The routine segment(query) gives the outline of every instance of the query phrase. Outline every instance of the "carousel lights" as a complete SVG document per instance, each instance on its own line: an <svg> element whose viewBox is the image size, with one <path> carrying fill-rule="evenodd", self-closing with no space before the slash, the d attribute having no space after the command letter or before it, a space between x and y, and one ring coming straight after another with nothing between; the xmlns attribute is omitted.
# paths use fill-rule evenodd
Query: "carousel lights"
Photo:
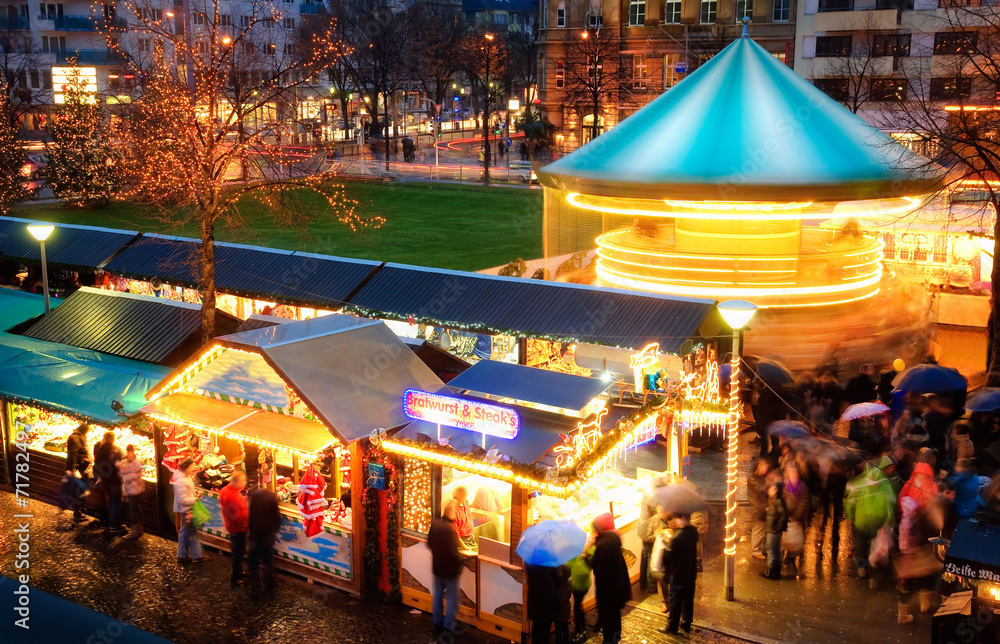
<svg viewBox="0 0 1000 644"><path fill-rule="evenodd" d="M821 217L817 212L802 213L798 210L812 206L812 202L790 203L682 202L665 201L662 203L674 209L663 209L625 208L599 202L594 204L595 197L582 195L578 193L568 193L565 198L569 204L580 209L608 214L673 218L689 218L713 220L741 220L770 221L815 219ZM658 206L660 202L650 202L650 206Z"/></svg>

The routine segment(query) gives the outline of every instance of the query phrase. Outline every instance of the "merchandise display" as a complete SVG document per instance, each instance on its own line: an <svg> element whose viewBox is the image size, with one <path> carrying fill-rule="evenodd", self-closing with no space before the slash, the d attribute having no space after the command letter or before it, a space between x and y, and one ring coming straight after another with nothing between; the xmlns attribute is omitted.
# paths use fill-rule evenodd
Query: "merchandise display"
<svg viewBox="0 0 1000 644"><path fill-rule="evenodd" d="M80 425L81 421L66 415L48 411L24 404L13 405L15 425L19 429L25 430L28 436L27 447L32 450L43 452L60 457L65 457L67 440L71 433ZM116 436L116 443L123 451L129 443L135 447L138 460L143 464L142 478L147 481L155 483L156 477L154 441L151 437L136 433L126 427L117 427L112 429ZM91 447L100 440L107 428L91 423L87 438Z"/></svg>

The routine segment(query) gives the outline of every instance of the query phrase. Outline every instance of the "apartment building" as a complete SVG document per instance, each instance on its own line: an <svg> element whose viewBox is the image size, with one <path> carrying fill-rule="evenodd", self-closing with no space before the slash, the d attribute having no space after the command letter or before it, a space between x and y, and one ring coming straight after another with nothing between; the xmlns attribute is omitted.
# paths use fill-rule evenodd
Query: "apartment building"
<svg viewBox="0 0 1000 644"><path fill-rule="evenodd" d="M794 54L796 5L803 0L541 0L539 26L539 96L542 115L554 128L556 149L569 152L610 128L679 82L689 73L741 35L743 18L750 18L749 35L789 66Z"/></svg>

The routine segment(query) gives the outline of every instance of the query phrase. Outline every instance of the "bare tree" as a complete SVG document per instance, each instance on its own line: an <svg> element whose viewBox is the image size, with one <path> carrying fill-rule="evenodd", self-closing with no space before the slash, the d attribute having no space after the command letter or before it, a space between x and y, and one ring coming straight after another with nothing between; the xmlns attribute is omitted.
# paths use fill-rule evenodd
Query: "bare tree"
<svg viewBox="0 0 1000 644"><path fill-rule="evenodd" d="M354 214L353 204L340 187L324 183L325 176L283 176L277 169L282 165L282 117L293 115L296 91L309 91L312 80L328 66L331 56L316 53L336 46L319 33L307 49L286 34L283 17L273 3L255 0L237 6L243 14L238 23L230 13L234 6L225 0L189 0L186 11L164 12L159 0L125 0L118 5L119 14L127 18L135 38L150 38L149 48L155 52L153 68L144 69L145 89L134 103L135 117L124 138L132 193L161 206L164 218L172 222L194 220L202 230L200 251L203 337L207 341L215 331L215 241L218 226L245 227L241 207L254 200L283 225L304 227L316 213L301 206L300 194L303 189L321 195L338 219L352 229L369 224ZM107 34L109 46L125 54L125 50L114 34ZM253 170L245 170L247 162L255 164Z"/></svg>
<svg viewBox="0 0 1000 644"><path fill-rule="evenodd" d="M592 115L591 140L599 136L602 106L616 104L631 91L632 70L625 62L621 53L616 24L604 24L604 20L599 20L600 27L589 28L567 42L565 66L565 102L573 106L579 114Z"/></svg>
<svg viewBox="0 0 1000 644"><path fill-rule="evenodd" d="M410 61L411 65L410 74L419 80L426 96L436 104L443 104L447 96L450 84L461 66L459 61L462 40L466 32L466 28L459 14L450 14L434 12L425 3L414 4L413 18L415 31L422 35L417 41Z"/></svg>
<svg viewBox="0 0 1000 644"><path fill-rule="evenodd" d="M484 170L483 175L484 183L488 184L490 179L491 145L489 140L490 128L490 109L498 105L504 93L504 78L507 73L506 65L510 62L506 44L500 36L482 28L477 28L466 34L461 47L464 72L468 75L472 85L473 95L482 97L483 105L483 132Z"/></svg>
<svg viewBox="0 0 1000 644"><path fill-rule="evenodd" d="M38 59L38 55L33 52L31 39L27 31L28 15L17 15L15 6L9 5L7 17L0 17L0 64L4 68L0 80L5 98L3 104L4 110L3 114L13 127L17 127L25 115L31 112L37 112L41 106L51 103L51 74Z"/></svg>
<svg viewBox="0 0 1000 644"><path fill-rule="evenodd" d="M537 30L533 26L530 30L510 31L506 34L507 47L510 53L511 68L514 84L523 89L522 96L522 103L529 106L535 97L531 93L538 83L538 59Z"/></svg>

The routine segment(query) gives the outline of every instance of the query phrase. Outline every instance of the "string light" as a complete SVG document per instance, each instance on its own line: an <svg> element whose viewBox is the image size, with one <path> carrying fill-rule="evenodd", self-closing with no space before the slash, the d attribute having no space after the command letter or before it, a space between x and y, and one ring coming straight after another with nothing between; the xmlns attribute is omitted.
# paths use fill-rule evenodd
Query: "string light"
<svg viewBox="0 0 1000 644"><path fill-rule="evenodd" d="M432 517L432 469L430 463L426 461L412 458L403 458L403 479L405 483L403 498L403 527L424 534L428 533Z"/></svg>

